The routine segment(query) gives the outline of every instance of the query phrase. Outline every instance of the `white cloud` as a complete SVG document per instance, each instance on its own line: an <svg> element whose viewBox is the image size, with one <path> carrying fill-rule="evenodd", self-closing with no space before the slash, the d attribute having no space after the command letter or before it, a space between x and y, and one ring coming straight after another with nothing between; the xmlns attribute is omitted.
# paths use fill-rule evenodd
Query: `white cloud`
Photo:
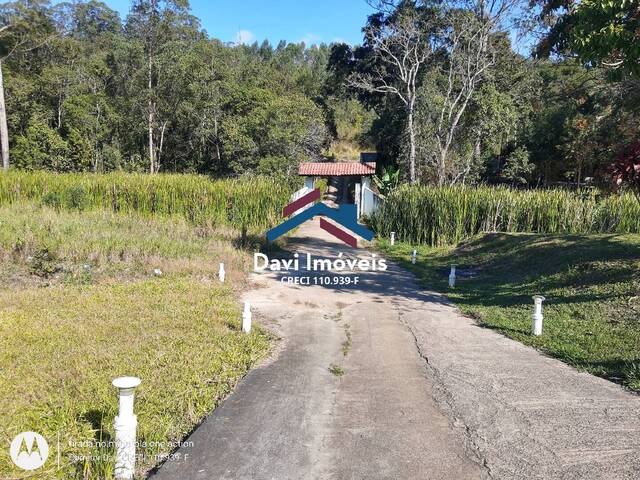
<svg viewBox="0 0 640 480"><path fill-rule="evenodd" d="M300 41L305 43L305 45L309 46L313 44L317 44L321 42L321 37L318 35L311 33L307 33L302 37Z"/></svg>
<svg viewBox="0 0 640 480"><path fill-rule="evenodd" d="M256 39L255 35L250 31L248 30L239 30L236 36L235 43L239 45L240 44L246 44L244 45L252 44Z"/></svg>

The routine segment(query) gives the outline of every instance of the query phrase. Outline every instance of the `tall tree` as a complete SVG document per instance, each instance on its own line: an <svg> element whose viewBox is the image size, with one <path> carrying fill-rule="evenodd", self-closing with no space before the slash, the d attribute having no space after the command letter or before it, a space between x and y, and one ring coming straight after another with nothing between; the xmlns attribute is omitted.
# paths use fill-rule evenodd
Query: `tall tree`
<svg viewBox="0 0 640 480"><path fill-rule="evenodd" d="M8 170L10 163L9 140L3 70L3 64L12 56L41 47L54 35L53 25L48 15L48 1L35 1L28 4L21 2L10 2L0 6L0 156L2 160L2 167L4 171Z"/></svg>
<svg viewBox="0 0 640 480"><path fill-rule="evenodd" d="M414 1L405 1L389 13L383 11L371 16L365 29L365 41L364 48L370 52L365 67L351 76L348 81L351 86L373 93L389 94L397 97L404 106L406 118L406 129L409 143L407 165L407 176L410 182L416 182L416 134L415 115L418 86L423 69L438 49L436 32L438 28L439 19L437 9L418 7ZM382 6L386 10L388 6L385 2Z"/></svg>
<svg viewBox="0 0 640 480"><path fill-rule="evenodd" d="M491 69L496 65L498 53L503 54L510 51L510 46L504 47L504 36L500 33L509 27L509 17L519 4L521 0L464 0L449 2L445 12L444 43L444 63L438 67L445 79L438 90L441 103L434 133L437 152L435 160L437 184L442 187L448 180L448 157L466 111L478 89L488 77ZM455 182L465 171L453 173L451 181Z"/></svg>
<svg viewBox="0 0 640 480"><path fill-rule="evenodd" d="M149 173L157 173L160 169L158 155L163 142L168 120L158 121L158 93L157 89L163 73L159 60L163 48L172 41L183 39L196 36L199 26L197 20L189 14L189 0L135 0L132 6L131 12L127 19L127 33L141 43L144 56L144 67L146 82L146 111L148 146Z"/></svg>

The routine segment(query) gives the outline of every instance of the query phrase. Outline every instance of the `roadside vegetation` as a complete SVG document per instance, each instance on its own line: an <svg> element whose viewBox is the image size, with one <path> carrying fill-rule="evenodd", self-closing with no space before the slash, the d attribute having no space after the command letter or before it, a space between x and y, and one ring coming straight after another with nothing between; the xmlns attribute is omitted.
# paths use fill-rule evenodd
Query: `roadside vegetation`
<svg viewBox="0 0 640 480"><path fill-rule="evenodd" d="M115 173L101 175L71 174L57 174L46 172L12 171L0 176L0 204L8 204L28 200L57 209L72 209L78 211L104 209L115 212L135 213L147 216L156 215L180 215L193 224L231 227L241 230L263 230L278 223L281 218L282 207L287 204L292 190L289 181L261 176L216 180L200 175L151 175Z"/></svg>
<svg viewBox="0 0 640 480"><path fill-rule="evenodd" d="M482 232L509 232L567 234L607 233L640 233L640 203L633 194L615 195L601 195L594 191L576 192L564 190L519 190L502 187L442 187L406 185L391 192L373 218L373 226L381 237L389 238L390 232L396 232L396 238L402 241L439 246L456 243Z"/></svg>
<svg viewBox="0 0 640 480"><path fill-rule="evenodd" d="M139 440L148 446L138 449L143 458L138 464L140 474L159 462L186 434L230 392L239 379L269 351L270 338L258 328L248 335L240 332L240 305L236 294L244 285L250 255L231 244L239 233L229 227L192 223L178 215L154 216L133 212L122 214L100 209L82 211L59 209L36 202L23 201L0 206L0 371L0 404L0 442L7 446L16 434L30 428L46 436L52 450L46 468L31 474L19 470L12 463L6 449L0 455L0 478L93 479L113 478L112 448L95 447L91 442L113 440L113 421L117 411L117 393L110 380L121 375L138 375L143 381L136 394ZM217 279L218 262L225 261L227 280L223 285ZM58 437L60 462L57 467Z"/></svg>
<svg viewBox="0 0 640 480"><path fill-rule="evenodd" d="M457 246L432 247L398 243L392 247L387 241L380 241L380 249L417 275L426 288L446 293L464 313L473 317L481 325L536 348L577 368L624 385L633 391L640 391L640 235L550 235L493 233L477 236ZM543 336L531 336L532 294L545 295ZM448 275L451 264L458 264L455 289L448 288ZM415 248L419 259L413 266L409 258Z"/></svg>
<svg viewBox="0 0 640 480"><path fill-rule="evenodd" d="M125 16L100 1L56 2L6 2L0 5L0 294L0 441L6 444L28 424L48 438L60 438L61 465L36 474L43 478L110 479L113 463L90 458L101 451L73 443L111 438L116 396L110 379L123 373L141 376L137 407L141 440L161 442L142 451L141 473L171 449L164 442L182 439L268 350L269 338L259 329L247 336L238 332L237 290L243 287L247 248L260 245L263 232L281 221L281 209L301 183L296 174L300 161L358 160L360 151L377 151L375 187L387 200L371 221L383 240L394 230L400 242L393 247L381 240L381 249L418 273L427 287L448 292L461 309L483 324L588 371L640 391L638 278L640 218L640 75L637 2L571 2L572 9L551 0L511 0L456 2L371 0L372 15L362 19L363 44L248 43L210 37L185 0L133 0ZM529 335L532 294L547 296L544 336ZM515 43L515 24L534 28L540 41L530 52ZM0 449L0 478L19 478L5 450ZM446 282L449 264L460 264L458 287L449 293ZM219 261L226 264L228 283L216 282ZM408 261L414 247L420 252L416 266ZM346 328L343 355L350 349L350 331ZM69 454L91 456L70 464ZM345 374L341 366L331 365L333 375Z"/></svg>

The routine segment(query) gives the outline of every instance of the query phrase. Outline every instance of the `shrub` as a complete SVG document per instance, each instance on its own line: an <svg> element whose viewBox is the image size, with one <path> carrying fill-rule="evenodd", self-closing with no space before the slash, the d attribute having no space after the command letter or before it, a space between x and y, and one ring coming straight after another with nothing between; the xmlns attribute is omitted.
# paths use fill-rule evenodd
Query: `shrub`
<svg viewBox="0 0 640 480"><path fill-rule="evenodd" d="M35 252L30 262L30 270L32 274L47 279L62 269L57 262L57 258L54 252L47 247L43 247Z"/></svg>

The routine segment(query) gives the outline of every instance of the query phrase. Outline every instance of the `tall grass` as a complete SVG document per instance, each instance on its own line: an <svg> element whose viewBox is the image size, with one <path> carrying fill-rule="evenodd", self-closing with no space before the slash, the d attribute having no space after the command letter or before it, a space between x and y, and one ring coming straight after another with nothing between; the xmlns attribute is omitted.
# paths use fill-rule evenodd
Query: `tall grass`
<svg viewBox="0 0 640 480"><path fill-rule="evenodd" d="M291 189L287 183L264 177L216 180L196 175L150 175L115 173L102 175L84 174L57 174L45 172L11 172L0 175L0 205L10 204L26 200L35 201L56 208L76 209L80 210L103 209L126 213L135 212L146 214L178 214L195 223L205 222L220 225L228 225L244 229L264 229L278 223L281 218L281 208L288 203Z"/></svg>
<svg viewBox="0 0 640 480"><path fill-rule="evenodd" d="M383 205L374 215L373 225L379 235L387 237L394 230L400 240L421 244L438 245L453 244L481 232L529 232L555 234L619 233L640 233L640 204L632 195L608 196L599 199L593 196L585 196L562 190L544 190L520 191L502 187L453 187L405 186L389 194Z"/></svg>

